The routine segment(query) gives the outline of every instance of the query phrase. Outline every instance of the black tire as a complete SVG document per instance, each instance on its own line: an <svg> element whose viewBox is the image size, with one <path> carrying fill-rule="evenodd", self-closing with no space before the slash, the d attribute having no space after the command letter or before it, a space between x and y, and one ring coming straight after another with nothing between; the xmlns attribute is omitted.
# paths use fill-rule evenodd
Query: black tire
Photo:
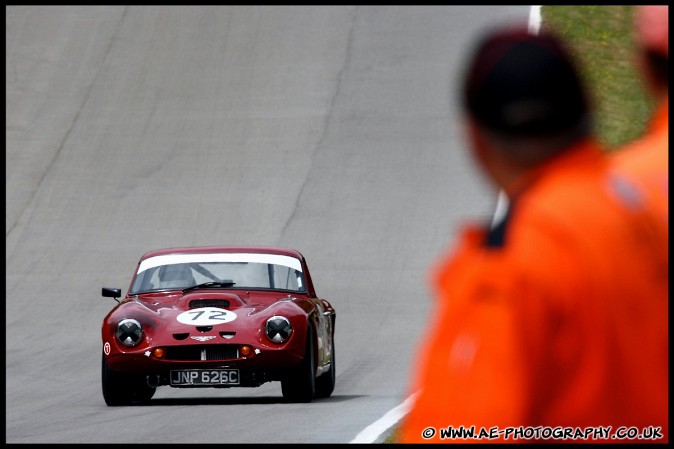
<svg viewBox="0 0 674 449"><path fill-rule="evenodd" d="M313 331L311 325L309 325L306 340L305 355L301 363L295 368L290 371L281 381L283 397L290 402L311 402L315 394L316 386L316 369Z"/></svg>
<svg viewBox="0 0 674 449"><path fill-rule="evenodd" d="M137 375L119 372L111 369L106 362L105 353L102 356L102 389L104 400L108 406L113 406L130 405L135 402L148 402L153 396L157 388L148 386L144 375Z"/></svg>
<svg viewBox="0 0 674 449"><path fill-rule="evenodd" d="M326 398L330 397L334 390L336 379L336 367L335 363L336 359L335 354L334 335L331 341L331 358L329 371L323 374L316 379L316 385L315 398Z"/></svg>

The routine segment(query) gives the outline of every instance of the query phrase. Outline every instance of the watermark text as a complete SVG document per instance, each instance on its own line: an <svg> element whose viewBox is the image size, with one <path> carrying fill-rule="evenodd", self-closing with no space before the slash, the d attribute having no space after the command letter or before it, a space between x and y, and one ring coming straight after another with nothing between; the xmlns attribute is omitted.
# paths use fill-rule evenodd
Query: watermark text
<svg viewBox="0 0 674 449"><path fill-rule="evenodd" d="M663 438L661 426L650 426L642 428L634 427L619 427L614 430L611 426L582 427L548 427L544 426L532 427L507 427L503 429L496 427L489 428L472 426L448 426L439 428L428 427L422 431L422 437L427 440L435 439L446 440L468 439L477 440L493 440L497 439L510 440L614 440L637 440L648 441L658 440Z"/></svg>

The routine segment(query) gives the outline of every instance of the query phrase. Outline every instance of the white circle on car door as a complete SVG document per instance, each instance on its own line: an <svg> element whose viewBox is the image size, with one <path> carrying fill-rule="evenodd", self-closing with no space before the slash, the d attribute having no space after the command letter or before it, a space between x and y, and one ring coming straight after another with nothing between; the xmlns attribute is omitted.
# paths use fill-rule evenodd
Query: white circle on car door
<svg viewBox="0 0 674 449"><path fill-rule="evenodd" d="M182 313L177 316L178 321L184 324L199 326L223 324L234 320L238 317L235 313L224 309L212 307L204 307L190 310Z"/></svg>

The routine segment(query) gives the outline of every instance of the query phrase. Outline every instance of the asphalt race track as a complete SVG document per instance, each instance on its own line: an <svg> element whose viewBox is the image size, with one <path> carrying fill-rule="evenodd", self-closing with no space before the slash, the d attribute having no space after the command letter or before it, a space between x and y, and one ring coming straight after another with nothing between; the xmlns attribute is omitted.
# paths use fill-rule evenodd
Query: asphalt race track
<svg viewBox="0 0 674 449"><path fill-rule="evenodd" d="M345 443L405 399L413 354L433 303L427 283L429 268L452 241L461 222L491 216L496 197L466 153L454 93L466 51L482 28L514 17L526 22L530 7L404 6L127 6L6 6L6 443ZM155 248L212 244L272 245L296 248L306 256L318 294L332 302L336 309L337 386L332 397L307 404L284 404L279 382L250 389L160 389L148 406L106 407L100 390L101 321L116 302L100 296L101 286L126 288L140 254Z"/></svg>

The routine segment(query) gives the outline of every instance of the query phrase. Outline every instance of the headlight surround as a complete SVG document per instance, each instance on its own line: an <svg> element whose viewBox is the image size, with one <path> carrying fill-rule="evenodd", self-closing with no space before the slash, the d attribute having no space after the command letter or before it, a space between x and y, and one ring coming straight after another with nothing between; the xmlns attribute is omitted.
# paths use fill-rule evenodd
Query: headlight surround
<svg viewBox="0 0 674 449"><path fill-rule="evenodd" d="M292 334L293 330L291 323L286 317L280 316L273 316L266 321L265 328L265 333L268 339L273 342L279 344L286 342Z"/></svg>
<svg viewBox="0 0 674 449"><path fill-rule="evenodd" d="M116 337L121 344L127 347L133 347L138 345L142 341L143 333L142 326L137 320L128 318L120 321L115 332Z"/></svg>

